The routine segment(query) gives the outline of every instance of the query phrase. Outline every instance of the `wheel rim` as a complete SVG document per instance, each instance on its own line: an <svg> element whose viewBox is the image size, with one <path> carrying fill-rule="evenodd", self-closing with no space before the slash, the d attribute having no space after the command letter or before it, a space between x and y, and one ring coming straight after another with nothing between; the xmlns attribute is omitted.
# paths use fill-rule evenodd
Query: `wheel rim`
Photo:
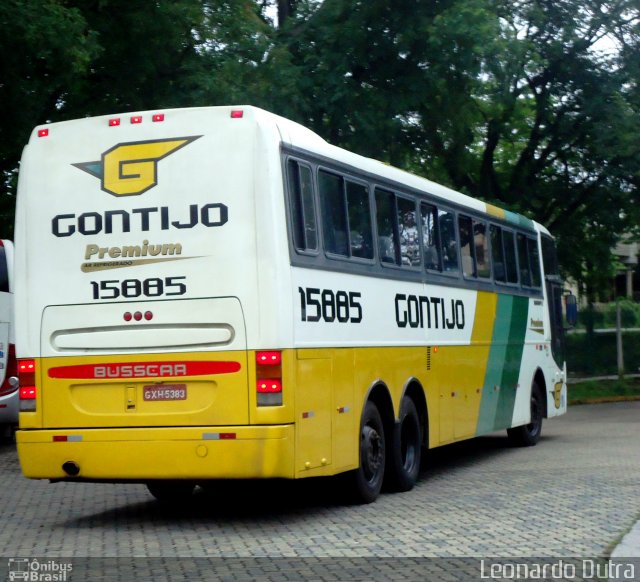
<svg viewBox="0 0 640 582"><path fill-rule="evenodd" d="M367 482L371 483L375 481L379 475L383 462L383 450L380 433L372 426L367 424L363 427L361 448L362 454L362 469Z"/></svg>

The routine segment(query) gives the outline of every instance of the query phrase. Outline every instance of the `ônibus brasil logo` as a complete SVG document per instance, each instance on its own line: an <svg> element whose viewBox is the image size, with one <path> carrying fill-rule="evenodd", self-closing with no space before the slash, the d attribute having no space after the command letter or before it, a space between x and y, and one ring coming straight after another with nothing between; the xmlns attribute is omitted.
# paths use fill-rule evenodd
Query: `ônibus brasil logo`
<svg viewBox="0 0 640 582"><path fill-rule="evenodd" d="M101 189L106 192L115 196L127 196L140 195L157 185L157 167L159 161L199 138L200 136L185 137L124 143L120 143L103 153L100 160L90 162L76 163L72 165L101 180Z"/></svg>

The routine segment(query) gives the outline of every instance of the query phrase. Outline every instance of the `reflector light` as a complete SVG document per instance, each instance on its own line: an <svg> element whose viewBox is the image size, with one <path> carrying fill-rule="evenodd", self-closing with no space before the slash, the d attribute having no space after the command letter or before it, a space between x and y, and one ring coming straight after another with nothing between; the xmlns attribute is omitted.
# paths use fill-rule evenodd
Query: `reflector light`
<svg viewBox="0 0 640 582"><path fill-rule="evenodd" d="M25 387L20 387L20 400L36 400L36 390L35 386L29 386Z"/></svg>
<svg viewBox="0 0 640 582"><path fill-rule="evenodd" d="M36 390L35 373L35 360L31 359L26 359L18 361L18 376L20 389L19 394L21 411L35 411Z"/></svg>
<svg viewBox="0 0 640 582"><path fill-rule="evenodd" d="M153 313L149 311L146 311L144 314L144 319L148 321L150 321L153 317Z"/></svg>
<svg viewBox="0 0 640 582"><path fill-rule="evenodd" d="M138 311L134 313L133 316L136 321L141 321L143 317L142 313Z"/></svg>
<svg viewBox="0 0 640 582"><path fill-rule="evenodd" d="M273 366L281 364L281 352L275 351L260 351L256 353L256 363L260 365L267 366Z"/></svg>
<svg viewBox="0 0 640 582"><path fill-rule="evenodd" d="M160 122L164 121L164 117L165 118L164 114L154 114L152 118L152 121L155 122Z"/></svg>
<svg viewBox="0 0 640 582"><path fill-rule="evenodd" d="M53 442L67 442L68 438L66 435L54 435L53 438Z"/></svg>
<svg viewBox="0 0 640 582"><path fill-rule="evenodd" d="M113 127L114 126L119 126L121 122L120 118L111 118L113 119L109 119L109 126Z"/></svg>
<svg viewBox="0 0 640 582"><path fill-rule="evenodd" d="M131 124L140 124L142 121L142 116L134 116L130 118Z"/></svg>
<svg viewBox="0 0 640 582"><path fill-rule="evenodd" d="M39 130L38 131L38 137L45 137L49 135L49 130L47 129L41 129Z"/></svg>
<svg viewBox="0 0 640 582"><path fill-rule="evenodd" d="M131 321L133 316L132 315L130 312L125 312L123 316L123 319L128 322Z"/></svg>
<svg viewBox="0 0 640 582"><path fill-rule="evenodd" d="M282 392L282 382L278 379L270 379L266 380L257 380L257 393L278 393Z"/></svg>
<svg viewBox="0 0 640 582"><path fill-rule="evenodd" d="M243 110L232 110L230 116L232 117L230 118L236 119L243 118Z"/></svg>

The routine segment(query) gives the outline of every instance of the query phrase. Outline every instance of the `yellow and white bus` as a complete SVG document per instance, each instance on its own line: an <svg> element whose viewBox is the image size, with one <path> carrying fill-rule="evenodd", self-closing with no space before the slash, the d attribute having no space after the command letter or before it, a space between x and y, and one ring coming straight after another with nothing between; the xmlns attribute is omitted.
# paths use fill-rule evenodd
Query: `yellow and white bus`
<svg viewBox="0 0 640 582"><path fill-rule="evenodd" d="M410 490L418 476L422 450L504 429L521 445L536 444L543 420L566 412L566 374L562 351L561 291L550 234L541 225L416 176L332 146L303 126L256 108L245 106L148 111L55 123L34 129L21 164L16 223L16 307L21 405L18 451L25 476L55 480L141 482L159 499L175 499L214 479L301 478L341 474L356 500L372 502L384 483L398 490Z"/></svg>

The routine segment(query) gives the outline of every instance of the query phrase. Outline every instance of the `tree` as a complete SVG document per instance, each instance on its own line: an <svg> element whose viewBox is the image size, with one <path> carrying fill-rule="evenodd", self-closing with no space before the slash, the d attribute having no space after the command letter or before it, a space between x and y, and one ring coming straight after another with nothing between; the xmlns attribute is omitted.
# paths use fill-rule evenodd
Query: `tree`
<svg viewBox="0 0 640 582"><path fill-rule="evenodd" d="M638 91L639 7L632 0L444 0L433 3L417 0L381 1L326 0L320 5L299 1L288 21L282 25L281 37L300 82L294 114L332 142L404 167L480 198L537 219L558 235L562 261L567 273L584 280L586 265L602 273L611 266L611 249L620 235L638 224L638 170L640 162ZM616 39L621 50L608 54L597 48L607 39Z"/></svg>
<svg viewBox="0 0 640 582"><path fill-rule="evenodd" d="M61 106L60 97L66 88L87 70L92 58L98 53L94 35L88 30L83 19L77 10L54 0L10 0L0 3L0 26L3 32L0 36L0 102L3 108L3 114L0 118L0 177L2 184L0 191L0 218L2 226L2 237L11 236L15 201L14 194L20 153L33 127L48 120Z"/></svg>

